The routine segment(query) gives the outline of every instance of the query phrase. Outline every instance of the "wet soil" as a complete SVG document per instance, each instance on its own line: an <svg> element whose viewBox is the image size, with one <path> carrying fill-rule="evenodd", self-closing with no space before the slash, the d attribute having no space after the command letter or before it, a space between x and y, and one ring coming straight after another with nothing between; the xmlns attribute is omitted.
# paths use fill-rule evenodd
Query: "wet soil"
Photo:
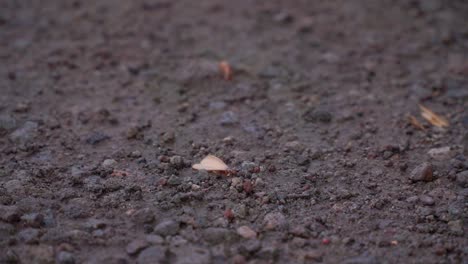
<svg viewBox="0 0 468 264"><path fill-rule="evenodd" d="M468 4L464 1L420 0L296 1L166 1L137 0L67 1L5 1L0 4L0 263L416 263L466 263L468 259L467 221L468 171ZM209 154L222 158L235 172L227 176L192 170L191 166ZM436 128L421 117L419 103L449 120L449 127ZM219 69L219 62L227 60L232 70L232 80L225 80ZM422 127L407 122L410 115L417 119Z"/></svg>

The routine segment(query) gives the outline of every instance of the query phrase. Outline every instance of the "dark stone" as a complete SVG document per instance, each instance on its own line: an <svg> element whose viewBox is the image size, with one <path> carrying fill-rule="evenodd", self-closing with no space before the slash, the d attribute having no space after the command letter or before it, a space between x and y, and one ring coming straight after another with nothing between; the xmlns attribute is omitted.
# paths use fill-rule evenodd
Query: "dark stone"
<svg viewBox="0 0 468 264"><path fill-rule="evenodd" d="M305 121L314 123L319 122L323 123L327 123L331 122L332 118L332 114L329 112L324 110L312 108L310 108L302 116Z"/></svg>
<svg viewBox="0 0 468 264"><path fill-rule="evenodd" d="M4 251L0 251L0 263L11 264L21 263L20 262L18 255L11 249L7 249Z"/></svg>
<svg viewBox="0 0 468 264"><path fill-rule="evenodd" d="M86 143L91 145L95 145L106 140L110 139L110 136L107 135L101 132L93 132L93 133L89 135L86 139Z"/></svg>
<svg viewBox="0 0 468 264"><path fill-rule="evenodd" d="M20 220L20 213L19 209L15 206L10 206L0 205L0 220L10 223L12 223L16 222Z"/></svg>

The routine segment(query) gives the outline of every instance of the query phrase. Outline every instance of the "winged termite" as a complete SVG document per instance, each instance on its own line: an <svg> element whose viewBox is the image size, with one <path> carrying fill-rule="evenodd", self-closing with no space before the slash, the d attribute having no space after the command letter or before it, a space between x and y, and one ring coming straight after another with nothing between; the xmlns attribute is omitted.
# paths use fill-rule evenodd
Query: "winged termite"
<svg viewBox="0 0 468 264"><path fill-rule="evenodd" d="M423 106L424 105L419 105L421 112L421 116L427 120L428 122L437 127L448 127L449 125L448 121L443 117L436 114L429 109Z"/></svg>
<svg viewBox="0 0 468 264"><path fill-rule="evenodd" d="M198 170L215 171L224 172L229 171L229 167L220 159L215 156L211 155L209 155L202 159L200 163L196 164L193 165L192 168Z"/></svg>

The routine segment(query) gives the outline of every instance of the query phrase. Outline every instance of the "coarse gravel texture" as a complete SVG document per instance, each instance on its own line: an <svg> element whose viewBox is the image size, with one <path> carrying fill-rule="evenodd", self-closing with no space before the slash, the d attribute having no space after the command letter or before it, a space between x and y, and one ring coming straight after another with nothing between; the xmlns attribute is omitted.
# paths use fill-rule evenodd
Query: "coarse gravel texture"
<svg viewBox="0 0 468 264"><path fill-rule="evenodd" d="M468 2L460 0L355 0L233 1L73 0L2 0L0 10L0 263L315 263L468 263L467 221L468 173ZM190 168L209 153L223 159L233 170L227 177ZM419 103L450 121L447 128L434 127L420 116ZM227 61L232 69L232 80L225 80L219 68L220 61ZM408 121L411 115L425 127L421 130Z"/></svg>

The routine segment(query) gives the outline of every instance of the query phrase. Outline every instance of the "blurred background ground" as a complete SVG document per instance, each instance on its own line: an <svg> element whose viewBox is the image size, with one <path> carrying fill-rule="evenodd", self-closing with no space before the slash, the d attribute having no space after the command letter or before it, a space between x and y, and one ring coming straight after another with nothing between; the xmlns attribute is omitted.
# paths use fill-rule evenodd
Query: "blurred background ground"
<svg viewBox="0 0 468 264"><path fill-rule="evenodd" d="M468 4L464 1L393 1L389 0L329 1L165 1L107 1L8 1L0 1L0 263L442 263L465 263L467 256L468 108ZM191 166L208 154L217 155L238 173L227 177L191 170ZM421 117L419 103L448 120L448 127L438 128ZM227 61L232 69L232 80L225 80L218 67L221 61ZM408 122L411 115L418 121Z"/></svg>

